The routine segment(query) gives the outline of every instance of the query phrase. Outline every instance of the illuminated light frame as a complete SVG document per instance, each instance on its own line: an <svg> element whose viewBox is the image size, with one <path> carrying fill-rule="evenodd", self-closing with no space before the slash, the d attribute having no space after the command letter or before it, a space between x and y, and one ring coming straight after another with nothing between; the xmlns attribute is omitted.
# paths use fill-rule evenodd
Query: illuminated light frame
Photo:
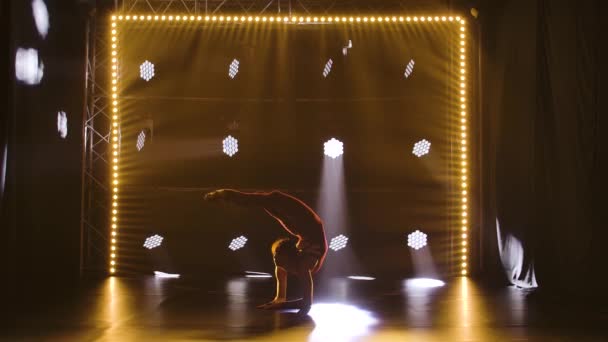
<svg viewBox="0 0 608 342"><path fill-rule="evenodd" d="M150 21L188 23L192 22L217 23L249 23L259 25L279 25L310 23L350 25L374 25L378 23L414 25L421 25L425 23L443 23L456 26L458 31L459 69L458 106L456 111L460 113L459 147L460 155L460 169L458 173L459 185L458 193L461 223L460 228L460 244L461 248L457 248L457 261L461 276L468 276L469 252L468 240L469 232L468 211L469 207L468 194L468 150L467 146L468 134L467 127L468 123L467 70L466 21L458 16L347 16L280 16L208 15L204 16L182 15L130 15L117 13L110 16L111 27L110 31L111 43L111 75L112 119L111 123L112 165L112 185L111 228L109 274L115 274L118 269L117 247L118 235L119 171L120 159L119 122L118 85L119 75L118 52L118 35L119 23L134 21Z"/></svg>

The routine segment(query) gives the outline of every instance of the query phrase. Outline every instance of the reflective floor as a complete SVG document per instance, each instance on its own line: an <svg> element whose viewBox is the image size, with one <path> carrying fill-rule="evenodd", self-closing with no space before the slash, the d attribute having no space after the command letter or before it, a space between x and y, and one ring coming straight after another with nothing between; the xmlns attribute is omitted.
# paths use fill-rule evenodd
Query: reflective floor
<svg viewBox="0 0 608 342"><path fill-rule="evenodd" d="M0 341L202 341L234 340L271 341L529 341L608 341L608 315L555 305L538 304L530 293L516 288L485 289L467 278L456 278L439 287L422 287L415 283L373 280L327 279L318 285L316 302L308 316L301 317L293 312L262 311L254 307L269 300L273 291L273 279L238 277L210 282L182 279L163 279L146 277L137 279L111 278L85 285L77 292L57 298L18 315L16 325L0 333Z"/></svg>

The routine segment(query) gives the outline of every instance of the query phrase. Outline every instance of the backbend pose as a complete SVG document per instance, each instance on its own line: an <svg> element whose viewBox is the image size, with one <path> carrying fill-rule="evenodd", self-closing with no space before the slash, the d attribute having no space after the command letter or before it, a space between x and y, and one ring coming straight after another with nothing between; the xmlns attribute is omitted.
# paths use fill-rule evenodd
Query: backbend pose
<svg viewBox="0 0 608 342"><path fill-rule="evenodd" d="M318 215L306 204L295 197L279 191L247 193L229 189L222 189L205 194L205 200L232 203L244 206L254 206L261 207L281 225L291 236L290 238L281 238L275 241L271 248L275 266L276 288L276 295L272 301L258 307L265 309L285 308L295 306L300 308L300 313L307 313L310 309L313 298L313 280L312 275L318 271L322 265L327 252L327 243L322 221ZM303 286L304 292L302 301L290 302L286 301L287 279L288 272L298 276Z"/></svg>

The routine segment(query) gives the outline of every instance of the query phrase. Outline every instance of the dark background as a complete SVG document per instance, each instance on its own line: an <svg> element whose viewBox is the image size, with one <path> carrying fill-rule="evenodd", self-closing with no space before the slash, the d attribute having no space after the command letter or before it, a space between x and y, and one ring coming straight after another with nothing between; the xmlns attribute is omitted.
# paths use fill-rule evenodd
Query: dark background
<svg viewBox="0 0 608 342"><path fill-rule="evenodd" d="M535 261L541 291L576 299L593 296L592 305L607 297L603 286L607 282L605 211L602 206L605 189L605 120L601 119L606 107L606 48L602 34L606 29L603 2L598 0L462 1L437 4L440 9L453 8L477 25L481 44L479 57L482 68L479 85L480 93L477 147L480 151L481 189L476 196L482 210L479 226L473 228L479 235L474 272L500 282L505 280L497 257L495 219L500 218L502 229L522 239L529 260ZM41 43L34 32L28 2L2 1L0 5L2 19L0 64L7 91L1 92L0 139L0 162L6 173L6 182L0 194L1 214L0 226L3 293L9 297L7 308L18 294L41 292L50 280L67 286L65 280L77 278L81 141L78 132L82 94L85 10L76 2L46 1L51 12L51 28L46 41ZM16 46L35 46L45 55L45 78L40 86L28 88L14 83L14 59ZM67 141L60 141L53 126L59 106L69 114L70 129ZM480 13L478 20L467 15L470 6L478 6ZM62 72L50 67L55 59L62 62ZM354 2L361 11L370 4ZM48 99L41 104L36 98Z"/></svg>

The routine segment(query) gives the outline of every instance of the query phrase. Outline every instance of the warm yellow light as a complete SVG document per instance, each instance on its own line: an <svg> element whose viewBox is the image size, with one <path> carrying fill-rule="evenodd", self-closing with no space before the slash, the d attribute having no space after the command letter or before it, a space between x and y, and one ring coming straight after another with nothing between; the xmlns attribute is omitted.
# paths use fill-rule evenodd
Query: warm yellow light
<svg viewBox="0 0 608 342"><path fill-rule="evenodd" d="M116 123L115 121L113 124L114 127L117 127L118 125L117 121Z"/></svg>
<svg viewBox="0 0 608 342"><path fill-rule="evenodd" d="M465 203L462 207L463 210L467 210L467 206Z"/></svg>
<svg viewBox="0 0 608 342"><path fill-rule="evenodd" d="M458 15L455 19L456 21L460 21L461 19Z"/></svg>
<svg viewBox="0 0 608 342"><path fill-rule="evenodd" d="M314 17L313 20L314 22L318 22L318 17Z"/></svg>
<svg viewBox="0 0 608 342"><path fill-rule="evenodd" d="M352 18L351 16L349 19L349 22L353 22L354 20L353 16Z"/></svg>
<svg viewBox="0 0 608 342"><path fill-rule="evenodd" d="M468 263L464 262L461 264L464 269L467 265L467 264Z"/></svg>
<svg viewBox="0 0 608 342"><path fill-rule="evenodd" d="M188 18L185 14L182 18L185 22Z"/></svg>
<svg viewBox="0 0 608 342"><path fill-rule="evenodd" d="M262 19L263 22L266 22L267 20L266 16L265 18L264 16Z"/></svg>
<svg viewBox="0 0 608 342"><path fill-rule="evenodd" d="M462 246L466 246L467 245L467 241L465 240L466 241L462 241Z"/></svg>
<svg viewBox="0 0 608 342"><path fill-rule="evenodd" d="M129 20L130 18L130 17L128 14L126 17L126 20Z"/></svg>
<svg viewBox="0 0 608 342"><path fill-rule="evenodd" d="M111 258L113 258L113 260L116 256L116 254L115 253L111 253Z"/></svg>
<svg viewBox="0 0 608 342"><path fill-rule="evenodd" d="M115 265L115 261L113 260L109 263L114 266Z"/></svg>
<svg viewBox="0 0 608 342"><path fill-rule="evenodd" d="M116 27L116 23L113 22L111 25L111 27Z"/></svg>
<svg viewBox="0 0 608 342"><path fill-rule="evenodd" d="M311 22L312 18L311 20L311 17L306 17L306 22Z"/></svg>
<svg viewBox="0 0 608 342"><path fill-rule="evenodd" d="M116 217L112 217L112 221L116 222L117 220L117 218Z"/></svg>
<svg viewBox="0 0 608 342"><path fill-rule="evenodd" d="M435 22L436 21L439 21L440 20L439 17L435 16L437 17L434 17Z"/></svg>
<svg viewBox="0 0 608 342"><path fill-rule="evenodd" d="M340 20L340 18L336 16L334 20L335 22L339 22Z"/></svg>
<svg viewBox="0 0 608 342"><path fill-rule="evenodd" d="M468 165L467 164L467 162L466 161L462 161L461 165L464 166Z"/></svg>
<svg viewBox="0 0 608 342"><path fill-rule="evenodd" d="M195 19L195 17L193 16L191 16L189 17L190 21L196 20Z"/></svg>
<svg viewBox="0 0 608 342"><path fill-rule="evenodd" d="M142 15L140 15L139 19L142 20L144 20L145 17Z"/></svg>
<svg viewBox="0 0 608 342"><path fill-rule="evenodd" d="M376 18L375 20L375 17L371 17L370 20L371 22L375 22Z"/></svg>
<svg viewBox="0 0 608 342"><path fill-rule="evenodd" d="M406 19L407 22L410 22L411 20L410 16L409 18L408 16Z"/></svg>
<svg viewBox="0 0 608 342"><path fill-rule="evenodd" d="M110 268L110 273L115 273L115 268Z"/></svg>
<svg viewBox="0 0 608 342"><path fill-rule="evenodd" d="M383 20L383 18L382 17L378 17L377 20L378 22L382 22Z"/></svg>
<svg viewBox="0 0 608 342"><path fill-rule="evenodd" d="M391 19L394 23L395 21L396 23L397 19L396 17L392 17Z"/></svg>
<svg viewBox="0 0 608 342"><path fill-rule="evenodd" d="M460 45L464 46L465 45L465 41L463 40L461 40Z"/></svg>
<svg viewBox="0 0 608 342"><path fill-rule="evenodd" d="M117 214L117 210L113 210L112 212L115 216Z"/></svg>
<svg viewBox="0 0 608 342"><path fill-rule="evenodd" d="M116 159L115 157L113 160L114 163L117 163L118 161L117 157Z"/></svg>
<svg viewBox="0 0 608 342"><path fill-rule="evenodd" d="M212 16L211 20L214 21L218 20L217 19L217 17L216 16Z"/></svg>
<svg viewBox="0 0 608 342"><path fill-rule="evenodd" d="M461 185L462 188L466 188L467 187L467 183L466 182L462 182Z"/></svg>
<svg viewBox="0 0 608 342"><path fill-rule="evenodd" d="M464 255L460 258L464 261L466 261L467 258L466 255Z"/></svg>
<svg viewBox="0 0 608 342"><path fill-rule="evenodd" d="M342 18L342 22L346 22L347 19L344 17Z"/></svg>
<svg viewBox="0 0 608 342"><path fill-rule="evenodd" d="M197 21L201 21L202 20L202 16L197 16Z"/></svg>
<svg viewBox="0 0 608 342"><path fill-rule="evenodd" d="M271 17L269 18L270 22L274 22L274 17Z"/></svg>
<svg viewBox="0 0 608 342"><path fill-rule="evenodd" d="M115 251L116 249L115 245L114 247L113 245L111 248L112 251Z"/></svg>
<svg viewBox="0 0 608 342"><path fill-rule="evenodd" d="M219 19L219 21L224 21L224 16L220 16Z"/></svg>
<svg viewBox="0 0 608 342"><path fill-rule="evenodd" d="M250 16L246 19L250 22L253 21L253 17L251 16Z"/></svg>
<svg viewBox="0 0 608 342"><path fill-rule="evenodd" d="M231 19L236 22L237 21L239 20L239 17L237 16L235 16Z"/></svg>
<svg viewBox="0 0 608 342"><path fill-rule="evenodd" d="M117 236L117 232L116 231L112 231L111 235L113 236Z"/></svg>
<svg viewBox="0 0 608 342"><path fill-rule="evenodd" d="M462 253L467 253L467 248L462 248Z"/></svg>
<svg viewBox="0 0 608 342"><path fill-rule="evenodd" d="M368 22L368 18L366 17L364 17L363 20L364 22Z"/></svg>
<svg viewBox="0 0 608 342"><path fill-rule="evenodd" d="M287 22L289 21L289 18L288 17L284 17L284 20L282 21Z"/></svg>
<svg viewBox="0 0 608 342"><path fill-rule="evenodd" d="M112 238L114 239L111 239L111 243L114 244L116 243L116 239Z"/></svg>
<svg viewBox="0 0 608 342"><path fill-rule="evenodd" d="M425 17L421 17L420 19L423 23L424 21L425 23L426 19Z"/></svg>
<svg viewBox="0 0 608 342"><path fill-rule="evenodd" d="M432 17L427 17L427 21L432 21Z"/></svg>
<svg viewBox="0 0 608 342"><path fill-rule="evenodd" d="M467 227L465 226L463 226L462 229L463 232L466 232L467 231Z"/></svg>
<svg viewBox="0 0 608 342"><path fill-rule="evenodd" d="M467 195L467 190L463 190L462 193L463 195Z"/></svg>
<svg viewBox="0 0 608 342"><path fill-rule="evenodd" d="M115 164L113 167L114 170L117 170L118 168L117 164L116 166Z"/></svg>
<svg viewBox="0 0 608 342"><path fill-rule="evenodd" d="M387 23L389 21L389 17L385 17L384 19Z"/></svg>
<svg viewBox="0 0 608 342"><path fill-rule="evenodd" d="M118 185L118 180L114 180L113 183L114 185Z"/></svg>
<svg viewBox="0 0 608 342"><path fill-rule="evenodd" d="M359 18L358 16L356 19L357 22L360 22L361 20L360 16Z"/></svg>
<svg viewBox="0 0 608 342"><path fill-rule="evenodd" d="M328 17L327 20L328 22L332 22L333 21L333 17Z"/></svg>
<svg viewBox="0 0 608 342"><path fill-rule="evenodd" d="M464 277L465 276L467 275L467 271L466 270L462 270L461 273Z"/></svg>
<svg viewBox="0 0 608 342"><path fill-rule="evenodd" d="M449 21L453 21L453 17L450 16L448 19Z"/></svg>
<svg viewBox="0 0 608 342"><path fill-rule="evenodd" d="M304 20L304 18L303 17L299 17L299 22L303 22Z"/></svg>
<svg viewBox="0 0 608 342"><path fill-rule="evenodd" d="M468 222L468 221L466 218L462 220L462 224L467 224Z"/></svg>
<svg viewBox="0 0 608 342"><path fill-rule="evenodd" d="M418 21L418 17L414 17L413 19L416 23Z"/></svg>
<svg viewBox="0 0 608 342"><path fill-rule="evenodd" d="M405 21L404 20L404 19L401 15L399 18L400 23L401 22Z"/></svg>

